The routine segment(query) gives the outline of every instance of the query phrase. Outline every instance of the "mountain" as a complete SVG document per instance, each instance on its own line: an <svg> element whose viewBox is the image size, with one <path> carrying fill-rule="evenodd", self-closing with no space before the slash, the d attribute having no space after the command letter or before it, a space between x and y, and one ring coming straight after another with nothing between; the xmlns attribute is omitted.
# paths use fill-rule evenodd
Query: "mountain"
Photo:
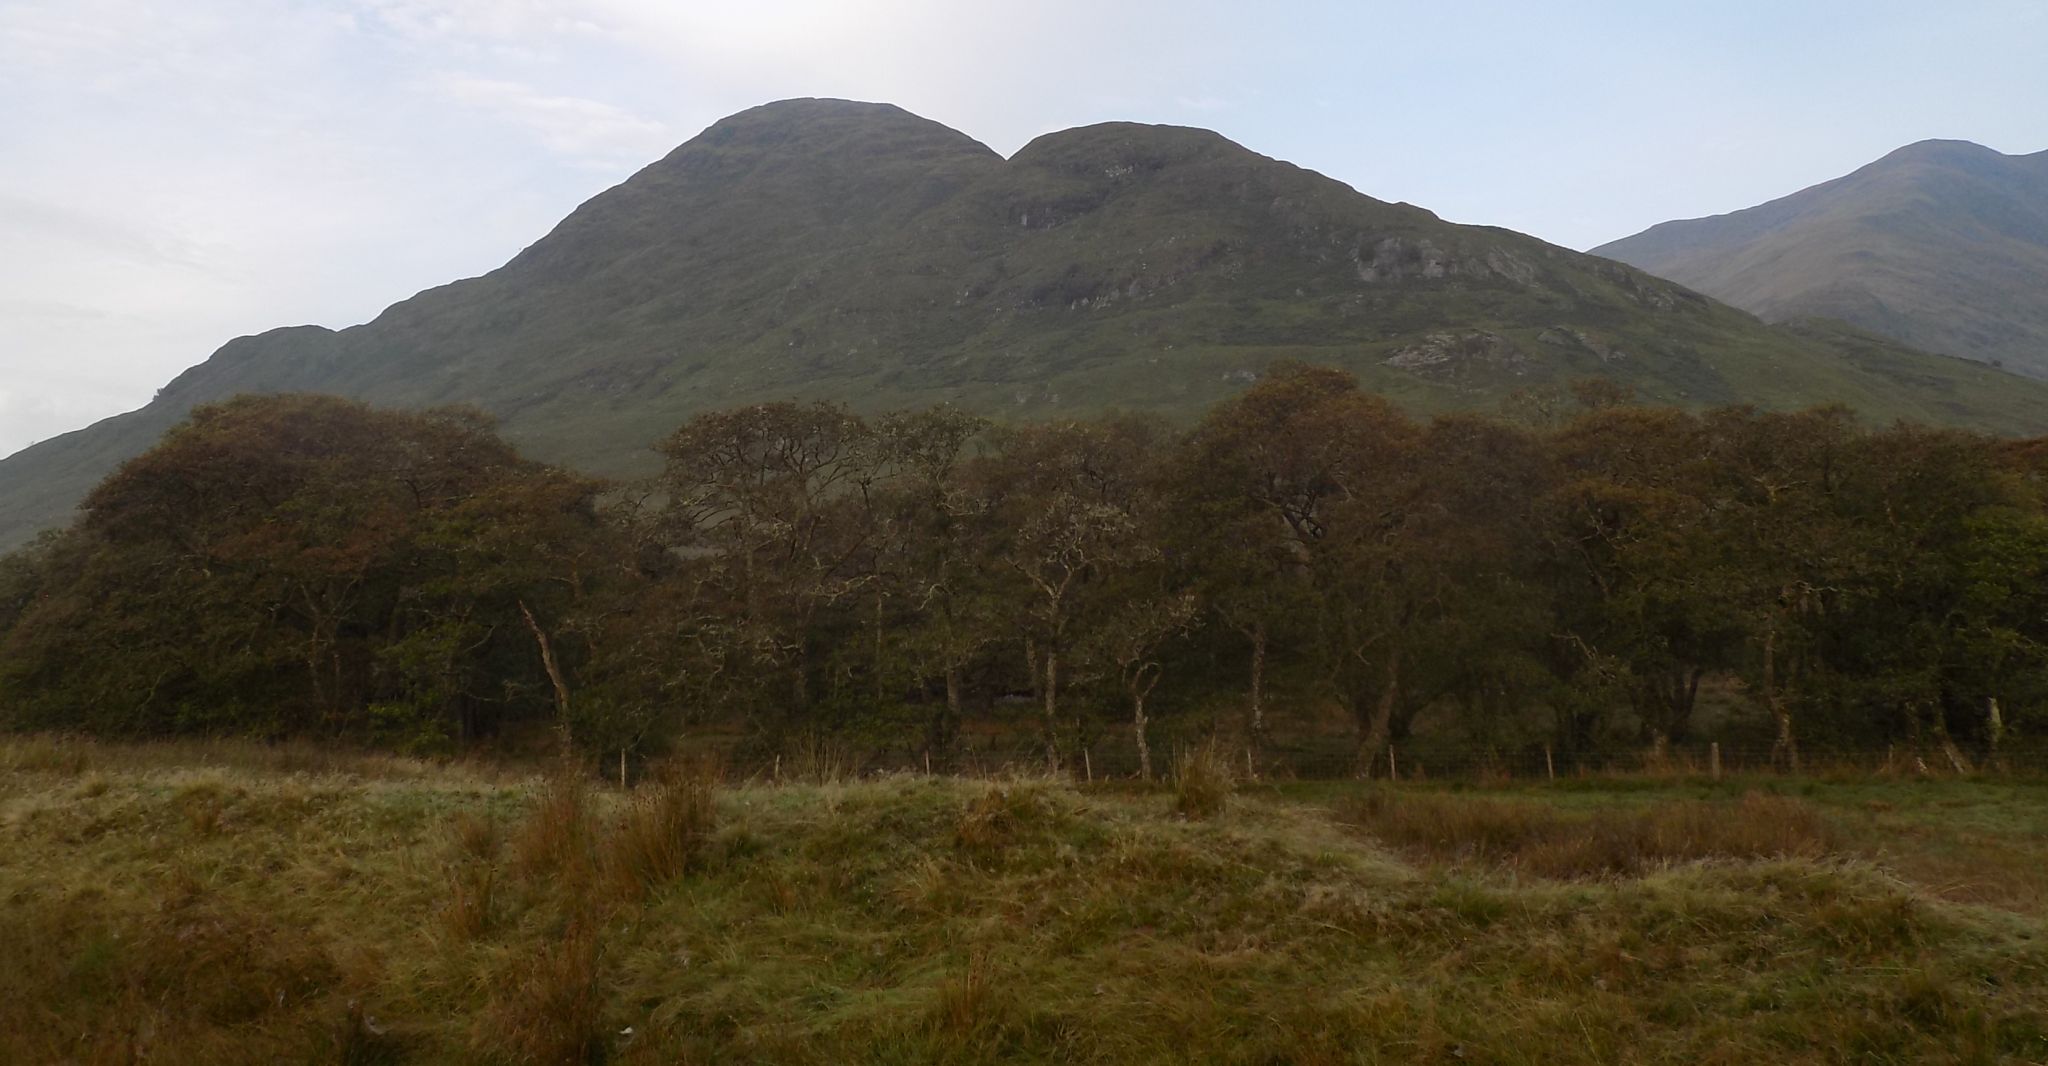
<svg viewBox="0 0 2048 1066"><path fill-rule="evenodd" d="M2048 377L2048 151L2014 157L1965 141L1929 140L1902 148L1848 175L1750 209L1710 218L1668 222L1593 250L1714 296L1775 322L1808 317L1832 317L1927 350L1999 364L2031 376Z"/></svg>
<svg viewBox="0 0 2048 1066"><path fill-rule="evenodd" d="M202 402L247 392L313 389L390 405L477 404L499 415L505 434L530 455L604 474L633 475L654 466L648 446L696 410L775 398L838 398L864 409L948 402L1002 418L1089 413L1113 406L1189 416L1288 357L1348 367L1371 386L1422 412L1488 405L1515 389L1598 375L1628 383L1648 398L1697 405L1744 401L1774 407L1842 400L1870 413L2015 431L2048 430L2048 389L1957 360L1785 330L1633 268L1500 229L1450 224L1415 206L1385 203L1202 130L1114 122L1045 135L1006 159L963 134L888 105L795 99L734 114L581 208L498 271L423 292L348 330L298 327L237 339L170 383L148 406L0 460L0 546L62 520L87 488Z"/></svg>

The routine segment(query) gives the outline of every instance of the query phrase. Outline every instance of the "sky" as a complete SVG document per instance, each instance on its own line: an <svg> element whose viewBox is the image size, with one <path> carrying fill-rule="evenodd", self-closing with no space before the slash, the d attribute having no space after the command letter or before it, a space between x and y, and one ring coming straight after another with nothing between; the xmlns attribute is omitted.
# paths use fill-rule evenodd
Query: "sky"
<svg viewBox="0 0 2048 1066"><path fill-rule="evenodd" d="M1661 221L1736 210L1839 175L1917 139L1961 137L2013 154L2048 149L2048 0L1505 3L1080 0L743 0L0 0L0 455L147 402L156 389L233 337L291 324L354 325L421 289L496 268L574 208L729 113L772 100L813 95L888 101L961 130L1007 155L1042 133L1110 119L1213 128L1251 149L1319 171L1380 199L1415 202L1451 220L1503 226L1587 249Z"/></svg>

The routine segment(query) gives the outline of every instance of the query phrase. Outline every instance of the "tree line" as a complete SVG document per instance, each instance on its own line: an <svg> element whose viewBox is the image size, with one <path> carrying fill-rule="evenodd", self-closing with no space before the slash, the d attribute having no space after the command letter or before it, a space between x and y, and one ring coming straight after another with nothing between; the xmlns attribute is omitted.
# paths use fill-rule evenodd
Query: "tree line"
<svg viewBox="0 0 2048 1066"><path fill-rule="evenodd" d="M2040 726L2048 690L2048 445L1919 426L1865 427L1840 407L1791 413L1646 407L1597 382L1568 395L1525 394L1500 413L1414 419L1338 371L1289 364L1189 427L1131 415L1000 427L945 407L865 418L834 404L766 404L698 415L661 442L662 473L636 484L606 484L521 458L475 411L393 412L325 396L246 397L207 407L92 491L74 525L0 561L0 725L121 735L326 735L418 750L446 750L549 729L583 750L655 753L689 728L716 728L764 751L821 734L923 751L943 766L973 734L1028 737L1052 767L1115 735L1149 776L1160 729L1225 731L1259 749L1311 728L1339 734L1361 770L1419 731L1581 757L1685 743L1699 735L1702 690L1713 691L1791 767L1805 750L1890 744L1983 749Z"/></svg>

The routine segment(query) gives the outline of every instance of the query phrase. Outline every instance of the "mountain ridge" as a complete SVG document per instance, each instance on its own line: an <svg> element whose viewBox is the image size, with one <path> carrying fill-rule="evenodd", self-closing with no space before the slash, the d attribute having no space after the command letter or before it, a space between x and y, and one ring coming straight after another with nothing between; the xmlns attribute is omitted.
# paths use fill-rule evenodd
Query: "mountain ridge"
<svg viewBox="0 0 2048 1066"><path fill-rule="evenodd" d="M2048 391L1970 365L1775 329L1678 284L1507 230L1452 224L1417 206L1378 201L1324 175L1260 155L1210 130L1110 122L1042 135L1007 159L967 135L887 104L798 99L733 114L583 205L495 271L425 290L345 330L294 326L236 339L168 384L149 406L0 459L0 547L53 523L118 461L143 450L194 405L242 392L323 391L405 408L464 402L490 410L527 454L605 475L632 476L652 469L651 443L697 410L769 399L843 399L862 409L947 402L1003 419L1089 413L1114 405L1187 418L1287 358L1342 365L1402 404L1423 412L1488 405L1517 389L1606 375L1660 402L1792 406L1840 399L1877 416L1969 423L2009 432L2048 429Z"/></svg>
<svg viewBox="0 0 2048 1066"><path fill-rule="evenodd" d="M2048 266L2048 151L2012 156L1964 140L1925 140L1901 147L1847 174L1756 206L1720 215L1666 222L1592 250L1694 288L1775 322L1807 317L1833 317L1930 351L2005 365L2036 377L2048 377Z"/></svg>

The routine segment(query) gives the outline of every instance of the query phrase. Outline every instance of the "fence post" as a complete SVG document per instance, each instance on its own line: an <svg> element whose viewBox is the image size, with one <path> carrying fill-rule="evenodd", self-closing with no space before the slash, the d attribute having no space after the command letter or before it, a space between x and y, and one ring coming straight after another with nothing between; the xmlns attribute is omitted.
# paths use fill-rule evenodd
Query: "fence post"
<svg viewBox="0 0 2048 1066"><path fill-rule="evenodd" d="M1092 760L1090 750L1085 747L1083 751L1084 761L1084 772L1087 782L1092 784Z"/></svg>
<svg viewBox="0 0 2048 1066"><path fill-rule="evenodd" d="M1552 750L1550 745L1546 744L1544 748L1545 753L1546 771L1547 779L1554 784L1555 778L1555 774Z"/></svg>
<svg viewBox="0 0 2048 1066"><path fill-rule="evenodd" d="M1257 781L1257 776L1253 753L1249 746L1246 750L1247 770L1247 781Z"/></svg>
<svg viewBox="0 0 2048 1066"><path fill-rule="evenodd" d="M1398 782L1398 771L1394 745L1390 742L1388 745L1388 753L1390 782Z"/></svg>
<svg viewBox="0 0 2048 1066"><path fill-rule="evenodd" d="M620 751L619 762L619 778L621 791L627 789L627 749L623 746Z"/></svg>
<svg viewBox="0 0 2048 1066"><path fill-rule="evenodd" d="M925 773L927 777L932 776L930 749L926 749L924 753L924 763Z"/></svg>
<svg viewBox="0 0 2048 1066"><path fill-rule="evenodd" d="M1721 754L1719 742L1713 742L1710 746L1710 772L1713 780L1720 781L1722 774Z"/></svg>

